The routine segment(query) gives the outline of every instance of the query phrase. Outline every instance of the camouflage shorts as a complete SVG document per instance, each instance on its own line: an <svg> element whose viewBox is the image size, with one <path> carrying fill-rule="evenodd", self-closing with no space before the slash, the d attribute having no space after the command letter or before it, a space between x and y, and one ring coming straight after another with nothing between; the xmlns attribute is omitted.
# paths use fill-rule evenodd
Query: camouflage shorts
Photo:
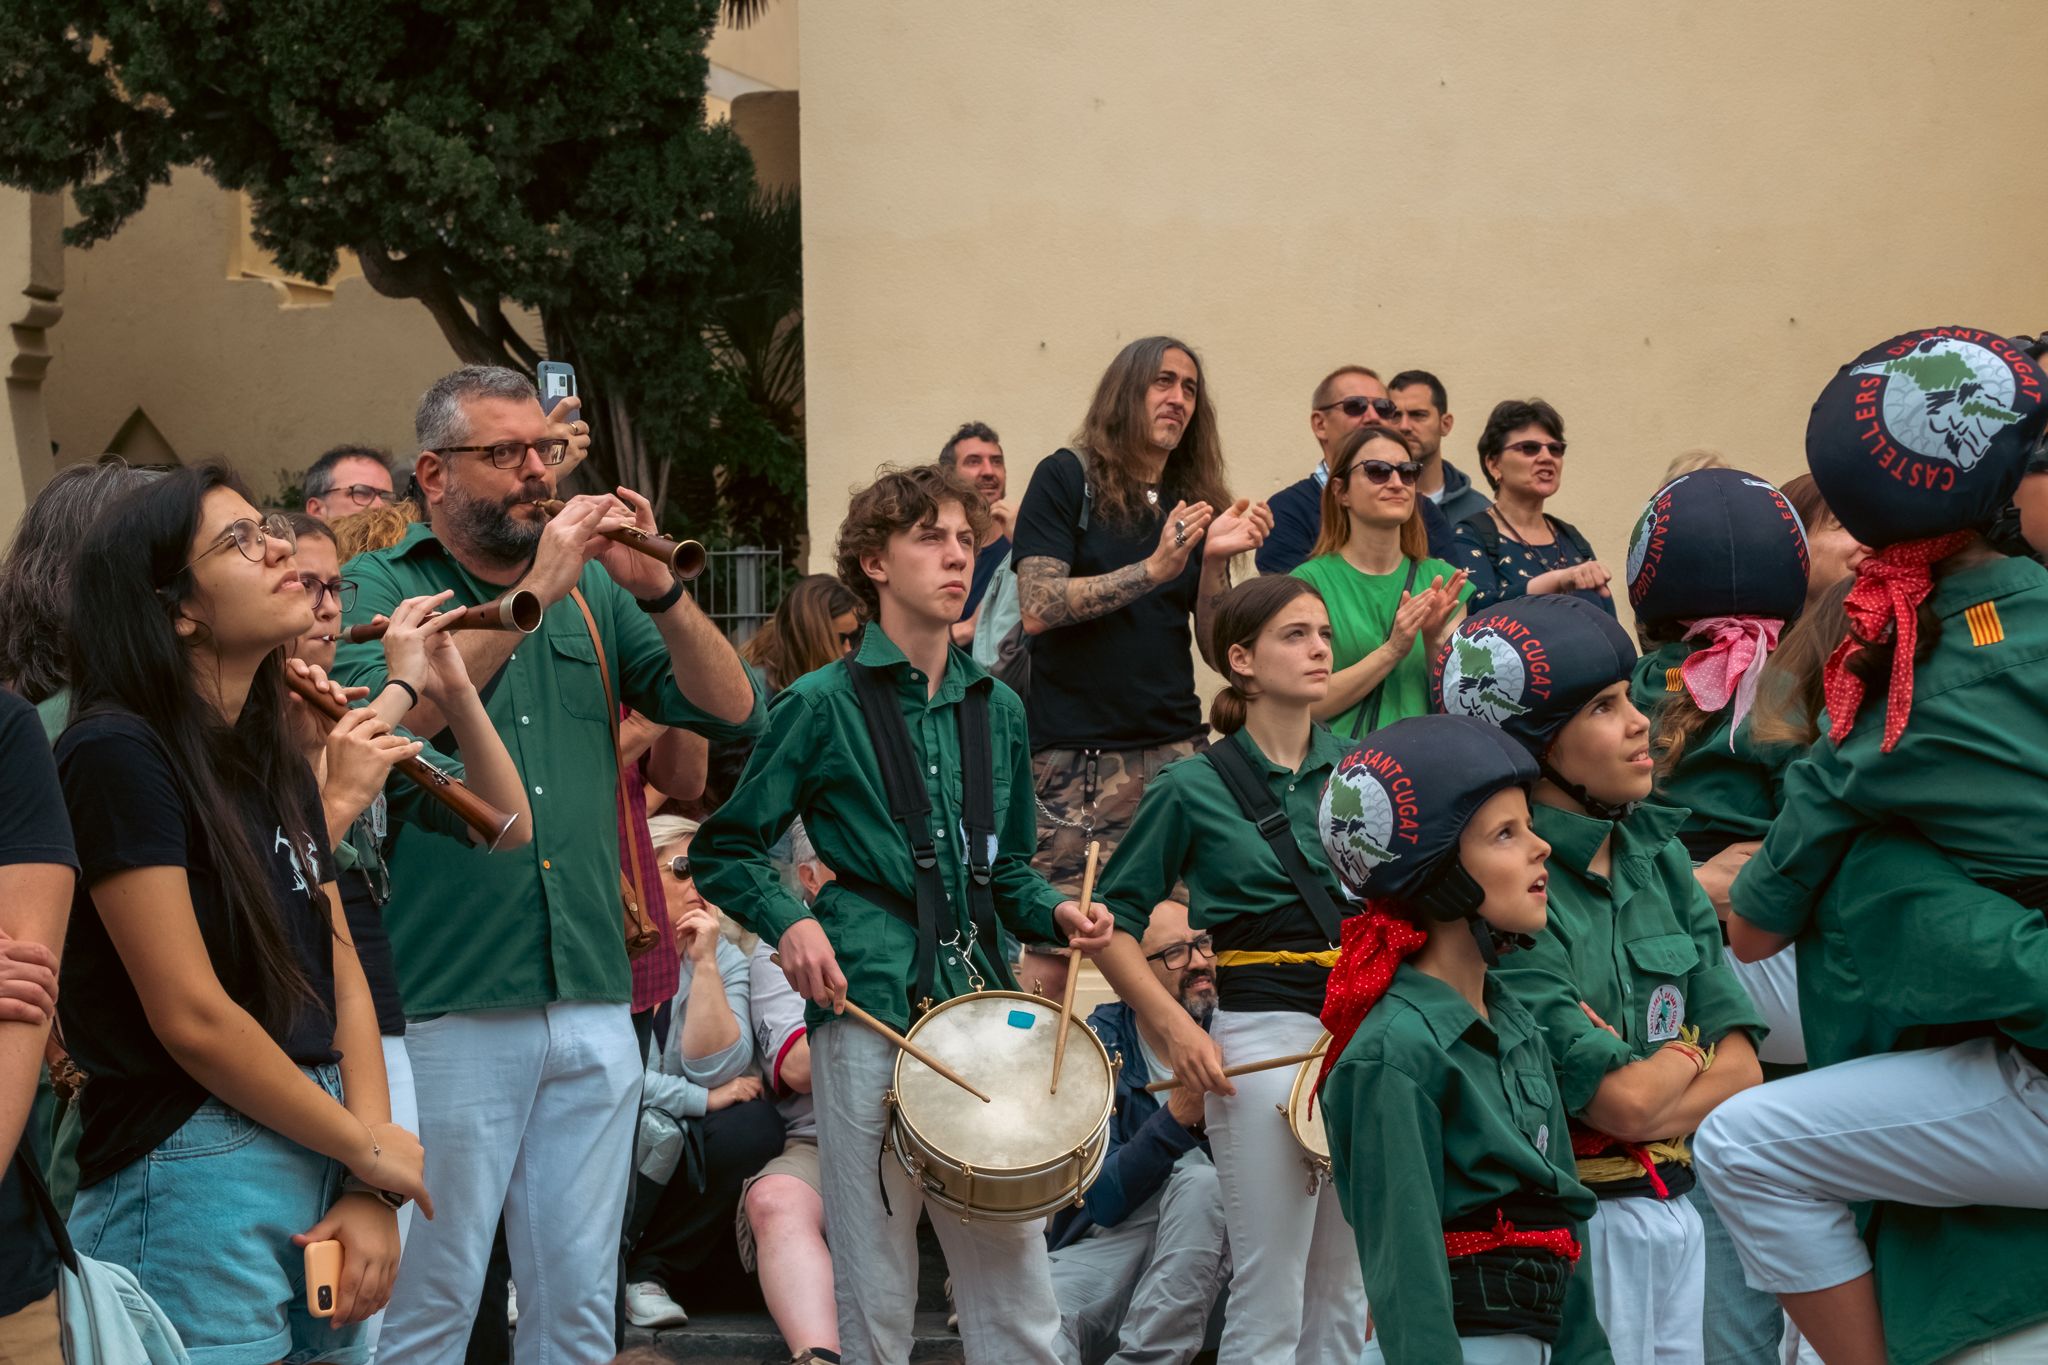
<svg viewBox="0 0 2048 1365"><path fill-rule="evenodd" d="M1049 748L1033 755L1033 774L1038 812L1039 842L1032 866L1069 896L1078 896L1085 867L1087 843L1101 841L1100 865L1106 867L1118 843L1128 830L1146 786L1165 764L1207 748L1207 737L1147 748L1109 751ZM1185 888L1176 885L1173 898L1185 901Z"/></svg>

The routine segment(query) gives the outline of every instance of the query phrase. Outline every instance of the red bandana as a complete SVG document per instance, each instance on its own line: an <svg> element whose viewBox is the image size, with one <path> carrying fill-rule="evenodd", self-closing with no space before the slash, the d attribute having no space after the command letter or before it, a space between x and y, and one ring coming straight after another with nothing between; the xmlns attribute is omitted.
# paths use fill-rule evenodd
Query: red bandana
<svg viewBox="0 0 2048 1365"><path fill-rule="evenodd" d="M1444 1233L1447 1258L1454 1258L1479 1254L1504 1247L1519 1247L1549 1251L1570 1263L1577 1264L1583 1249L1568 1228L1523 1230L1510 1223L1501 1211L1496 1210L1496 1223L1491 1230Z"/></svg>
<svg viewBox="0 0 2048 1365"><path fill-rule="evenodd" d="M1325 1078L1370 1010L1385 993L1400 962L1424 946L1428 935L1411 923L1388 912L1381 901L1368 901L1365 911L1343 920L1340 956L1329 977L1320 1021L1332 1036L1315 1083L1315 1093L1319 1093Z"/></svg>
<svg viewBox="0 0 2048 1365"><path fill-rule="evenodd" d="M1917 643L1917 609L1932 590L1931 566L1963 549L1975 539L1975 532L1961 531L1935 537L1897 543L1879 550L1861 563L1846 601L1850 633L1828 658L1823 675L1824 698L1830 715L1830 739L1838 745L1850 734L1865 693L1865 683L1848 670L1847 664L1868 645L1895 636L1882 752L1891 752L1906 725L1911 708L1914 656Z"/></svg>

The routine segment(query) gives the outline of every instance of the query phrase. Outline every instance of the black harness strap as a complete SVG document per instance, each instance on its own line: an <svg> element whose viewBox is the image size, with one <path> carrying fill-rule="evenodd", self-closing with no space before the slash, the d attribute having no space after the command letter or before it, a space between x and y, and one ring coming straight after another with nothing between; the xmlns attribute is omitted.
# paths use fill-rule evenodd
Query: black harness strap
<svg viewBox="0 0 2048 1365"><path fill-rule="evenodd" d="M1280 864L1295 887L1320 932L1332 946L1340 942L1342 913L1325 884L1313 873L1294 838L1288 816L1274 798L1239 745L1228 737L1208 748L1204 755L1216 770L1245 816L1272 848Z"/></svg>
<svg viewBox="0 0 2048 1365"><path fill-rule="evenodd" d="M893 683L883 671L859 664L850 656L845 661L876 757L892 818L900 824L910 847L914 869L914 902L907 904L898 892L857 879L842 878L848 888L910 924L916 933L912 1005L921 1008L933 998L936 953L943 925L950 920L936 842L931 827L933 808ZM962 758L963 824L968 843L969 911L990 964L1000 961L992 884L991 852L995 837L992 749L986 688L967 691L958 714Z"/></svg>

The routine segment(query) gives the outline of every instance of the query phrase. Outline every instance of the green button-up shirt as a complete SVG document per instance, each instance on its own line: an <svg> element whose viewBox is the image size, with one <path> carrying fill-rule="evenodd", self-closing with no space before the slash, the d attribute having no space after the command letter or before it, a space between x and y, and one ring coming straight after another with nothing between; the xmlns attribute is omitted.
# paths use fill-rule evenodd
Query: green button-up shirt
<svg viewBox="0 0 2048 1365"><path fill-rule="evenodd" d="M492 854L401 823L389 854L393 899L383 908L409 1016L539 1005L561 1000L629 1002L632 982L623 940L615 755L596 648L573 600L548 607L539 632L523 640L497 674L481 686L485 707L523 779L533 814L533 841L521 849ZM669 652L654 623L598 564L586 565L578 583L597 623L614 689L622 703L658 722L725 739L759 731L761 708L737 725L720 722L687 701L675 685ZM423 523L395 546L351 559L346 572L359 588L349 623L389 613L405 598L454 589L448 608L487 602L504 590L470 576ZM386 667L380 644L341 644L333 673L343 685L381 687Z"/></svg>
<svg viewBox="0 0 2048 1365"><path fill-rule="evenodd" d="M767 728L732 795L692 841L692 861L702 893L744 925L774 944L802 918L815 917L827 932L853 1002L900 1029L909 1026L916 935L911 925L834 881L808 909L786 885L769 851L799 815L822 862L839 874L892 889L906 901L915 901L915 870L906 834L890 813L878 762L849 672L836 662L796 680L769 708ZM1051 912L1066 898L1029 866L1036 843L1036 815L1023 704L960 649L952 647L938 690L928 696L928 680L876 624L863 632L857 662L886 671L893 681L932 806L931 830L953 919L935 959L934 999L942 1001L972 990L971 971L992 987L1015 989L1007 964L989 961L976 939L967 892L958 711L969 688L988 692L997 839L991 880L998 917L1025 942L1058 940ZM813 1004L806 1019L816 1027L836 1017Z"/></svg>
<svg viewBox="0 0 2048 1365"><path fill-rule="evenodd" d="M1168 763L1146 788L1128 830L1102 878L1099 894L1120 928L1142 939L1154 906L1183 881L1188 891L1191 924L1200 929L1244 915L1267 915L1300 907L1301 897L1272 848L1243 813L1210 760L1199 754ZM1219 742L1236 744L1250 757L1254 773L1264 773L1269 789L1288 817L1297 846L1341 906L1345 896L1321 846L1317 810L1331 771L1349 748L1326 728L1316 724L1300 768L1291 770L1271 762L1243 728Z"/></svg>
<svg viewBox="0 0 2048 1365"><path fill-rule="evenodd" d="M2028 558L2002 558L1964 568L1938 581L1928 603L1942 625L1939 642L1915 670L1910 718L1892 753L1881 753L1888 690L1883 680L1867 688L1865 707L1849 737L1838 748L1825 738L1785 771L1782 814L1732 887L1732 906L1744 919L1770 932L1796 936L1858 833L1888 819L1908 824L1973 875L1992 882L2048 875L2048 840L2012 834L2048 828L2048 782L2041 781L2041 755L2048 752L2048 707L2043 707L2039 682L2048 659L2048 570Z"/></svg>
<svg viewBox="0 0 2048 1365"><path fill-rule="evenodd" d="M1690 858L1675 836L1685 814L1682 809L1644 805L1616 823L1537 803L1532 810L1533 829L1553 847L1548 863L1548 923L1531 948L1505 957L1493 974L1529 1009L1544 1030L1560 1078L1566 1110L1580 1116L1608 1073L1645 1056L1692 1025L1707 1044L1741 1028L1760 1040L1766 1032L1761 1016L1723 957L1718 918L1695 878ZM1611 831L1610 876L1590 872L1592 859ZM1620 1036L1595 1027L1579 1006L1587 1002Z"/></svg>
<svg viewBox="0 0 2048 1365"><path fill-rule="evenodd" d="M1528 1201L1532 1195L1549 1196L1582 1240L1597 1199L1578 1179L1566 1118L1537 1021L1490 975L1485 985L1486 1019L1449 985L1404 962L1335 1065L1321 1094L1335 1185L1358 1246L1364 1284L1385 1356L1389 1361L1451 1362L1463 1359L1453 1319L1450 1273L1443 1237L1445 1223ZM1597 1320L1590 1277L1582 1264L1571 1276L1554 1361L1611 1362L1611 1353Z"/></svg>
<svg viewBox="0 0 2048 1365"><path fill-rule="evenodd" d="M1723 713L1692 737L1670 776L1661 778L1650 800L1657 804L1683 808L1690 812L1679 833L1696 859L1703 861L1732 843L1763 839L1777 814L1784 769L1803 752L1795 745L1759 746L1752 740L1748 716L1735 731L1732 749L1727 714ZM1631 678L1631 702L1646 715L1652 715L1675 695L1684 694L1677 670L1704 642L1682 641L1665 644L1638 660Z"/></svg>

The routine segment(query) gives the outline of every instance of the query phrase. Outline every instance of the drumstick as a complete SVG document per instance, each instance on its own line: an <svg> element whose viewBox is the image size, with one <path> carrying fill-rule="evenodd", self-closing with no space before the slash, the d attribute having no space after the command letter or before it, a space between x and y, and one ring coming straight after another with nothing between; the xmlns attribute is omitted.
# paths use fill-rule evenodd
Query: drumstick
<svg viewBox="0 0 2048 1365"><path fill-rule="evenodd" d="M1323 1055L1326 1047L1320 1046L1307 1052L1240 1064L1226 1068L1222 1074L1226 1077L1230 1077L1293 1065L1298 1065ZM1153 1082L1145 1087L1147 1093L1158 1093L1179 1087L1183 1084L1179 1077Z"/></svg>
<svg viewBox="0 0 2048 1365"><path fill-rule="evenodd" d="M1050 1088L1050 1094L1056 1094L1062 1070L1081 959L1080 948L1070 946L1066 951L1067 970L1059 1016L1059 1028L1056 1038ZM1085 922L1091 905L1100 851L1099 841L1091 840L1087 847L1087 855L1079 904Z"/></svg>
<svg viewBox="0 0 2048 1365"><path fill-rule="evenodd" d="M842 1005L846 1013L943 1078L965 1090L985 1103L992 1103L991 1098L953 1070L888 1025L849 1000L844 1000ZM771 964L781 967L779 953L771 953Z"/></svg>

